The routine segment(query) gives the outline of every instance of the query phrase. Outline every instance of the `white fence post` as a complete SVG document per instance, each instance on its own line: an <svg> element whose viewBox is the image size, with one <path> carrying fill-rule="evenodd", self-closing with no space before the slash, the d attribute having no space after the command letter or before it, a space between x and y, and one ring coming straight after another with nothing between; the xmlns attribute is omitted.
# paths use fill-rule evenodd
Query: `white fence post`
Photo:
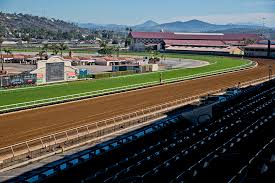
<svg viewBox="0 0 275 183"><path fill-rule="evenodd" d="M28 152L30 152L30 148L27 141L25 143L28 149Z"/></svg>
<svg viewBox="0 0 275 183"><path fill-rule="evenodd" d="M42 145L42 148L44 148L44 144L43 143L42 138L40 138L40 141Z"/></svg>
<svg viewBox="0 0 275 183"><path fill-rule="evenodd" d="M15 153L13 147L14 146L10 146L12 152L13 158L15 157Z"/></svg>

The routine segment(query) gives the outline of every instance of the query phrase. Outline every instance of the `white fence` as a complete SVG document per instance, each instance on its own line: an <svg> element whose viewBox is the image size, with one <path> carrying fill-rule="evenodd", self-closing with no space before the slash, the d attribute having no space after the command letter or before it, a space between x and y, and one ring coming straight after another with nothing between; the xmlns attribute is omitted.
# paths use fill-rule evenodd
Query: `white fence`
<svg viewBox="0 0 275 183"><path fill-rule="evenodd" d="M77 100L85 98L93 97L103 95L126 91L128 90L137 89L145 87L153 86L161 84L160 81L155 81L151 82L143 83L113 88L95 91L82 93L51 98L20 103L7 105L0 106L0 112L2 113L10 111L18 110L23 109L30 108L52 104L64 102ZM254 66L254 62L253 62L248 63L248 64L236 67L214 71L197 74L189 76L174 78L170 79L162 80L162 84L175 82L180 81L202 77L229 72L237 71L238 70L248 68Z"/></svg>
<svg viewBox="0 0 275 183"><path fill-rule="evenodd" d="M70 142L75 142L79 139L84 138L91 140L92 139L97 139L107 134L117 131L121 130L121 126L125 127L129 127L135 124L130 123L135 120L139 123L146 122L137 117L149 116L147 115L158 114L175 109L179 107L193 102L203 96L222 92L222 90L216 90L204 93L186 98L182 98L172 101L150 107L137 111L127 114L120 115L113 118L95 122L89 121L85 122L88 124L66 130L61 132L55 133L30 140L12 145L6 147L0 148L0 162L2 163L15 161L20 158L26 158L26 156L31 154L37 151L41 152L43 150L49 153L53 153L46 148L52 147L52 149L57 147L68 146L72 146L76 145ZM241 86L246 86L257 83L265 81L269 79L269 77L259 78L259 79L247 82L241 84ZM1 163L0 164L0 170L1 168ZM125 126L123 125L128 124Z"/></svg>
<svg viewBox="0 0 275 183"><path fill-rule="evenodd" d="M75 139L79 139L83 137L89 137L89 139L94 139L107 134L113 132L117 129L119 130L121 126L128 120L132 120L140 116L143 116L155 114L158 112L162 113L166 111L174 109L178 107L194 101L198 99L203 96L205 96L209 94L213 94L222 91L217 89L216 91L212 91L198 95L187 98L183 98L150 107L137 111L127 114L120 115L113 118L95 122L91 122L85 125L69 129L61 132L55 133L30 140L2 148L0 148L0 162L3 162L8 159L13 159L19 156L24 155L28 155L32 152L52 146L56 146L67 142ZM140 122L140 118L136 119Z"/></svg>

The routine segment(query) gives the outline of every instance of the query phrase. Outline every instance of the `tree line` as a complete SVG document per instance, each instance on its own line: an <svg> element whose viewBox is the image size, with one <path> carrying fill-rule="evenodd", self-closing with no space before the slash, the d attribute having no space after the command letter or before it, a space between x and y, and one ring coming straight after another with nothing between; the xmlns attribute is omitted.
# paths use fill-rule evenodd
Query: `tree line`
<svg viewBox="0 0 275 183"><path fill-rule="evenodd" d="M54 44L50 44L46 43L45 45L44 43L40 52L37 54L41 57L40 58L44 57L48 57L48 52L51 51L52 51L52 55L57 55L59 52L62 58L64 52L69 49L68 45L64 43Z"/></svg>

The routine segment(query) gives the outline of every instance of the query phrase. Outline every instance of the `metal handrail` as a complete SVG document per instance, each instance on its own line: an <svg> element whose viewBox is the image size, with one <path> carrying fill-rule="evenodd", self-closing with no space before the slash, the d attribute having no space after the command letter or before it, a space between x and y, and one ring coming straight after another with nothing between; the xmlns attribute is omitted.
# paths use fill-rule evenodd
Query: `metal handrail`
<svg viewBox="0 0 275 183"><path fill-rule="evenodd" d="M95 122L80 126L72 128L59 132L55 133L29 140L19 143L0 148L0 151L7 149L15 149L16 146L20 146L22 145L29 144L32 142L39 141L42 139L53 137L57 136L61 134L65 134L71 131L74 131L78 129L83 129L88 127L92 125L95 125L101 123L105 123L108 121L112 121L116 119L125 119L122 117L128 116L127 120L128 119L130 119L130 116L135 115L139 113L143 113L143 115L145 111L148 111L152 113L157 111L160 107L161 110L165 109L163 107L169 108L170 107L174 105L172 104L177 104L178 102L185 103L189 101L192 101L201 97L202 96L215 93L220 91L221 90L217 90L215 91L207 92L202 94L186 98L179 99L161 104L160 104L150 107L140 110L131 113L119 115L112 118L107 119L99 121L95 123Z"/></svg>
<svg viewBox="0 0 275 183"><path fill-rule="evenodd" d="M6 111L18 109L28 107L34 107L34 106L65 101L70 100L74 100L76 99L90 97L100 95L117 92L126 90L135 89L141 87L152 86L160 84L160 82L158 81L152 81L154 82L149 82L119 87L113 88L94 91L75 94L58 97L56 97L45 99L37 100L33 101L7 105L1 106L0 107L0 111ZM242 68L252 67L254 62L251 61L251 62L245 65L230 68L213 71L197 74L196 74L189 76L174 78L163 80L162 83L167 83L185 80L194 78L207 76L216 74L238 70Z"/></svg>
<svg viewBox="0 0 275 183"><path fill-rule="evenodd" d="M10 155L15 158L15 154L19 152L15 151L17 147L21 147L20 151L25 151L28 147L28 152L37 150L37 148L31 151L30 143L36 142L41 145L38 147L44 147L45 142L43 145L42 139L46 139L50 140L47 144L53 145L53 143L62 140L64 140L58 144L66 142L69 140L75 139L74 137L77 135L77 139L78 137L87 135L87 133L79 133L80 130L87 129L88 134L98 132L99 129L105 129L109 127L114 125L118 125L118 119L120 122L142 115L151 114L155 112L171 109L175 108L181 105L195 100L207 95L221 92L224 90L214 90L216 91L211 91L203 93L199 95L192 96L187 98L182 98L160 104L142 109L131 113L126 114L118 115L112 118L107 119L91 123L68 129L60 132L54 133L36 138L15 144L0 148L0 150L5 152L9 151L11 153L7 153L6 156ZM270 79L268 77L264 77L255 80L242 83L241 86L245 86L262 81ZM69 132L78 132L72 134L68 136ZM97 127L93 129L89 129L90 126ZM58 134L62 136L62 138L57 138ZM108 125L107 122L113 122ZM20 154L18 155L26 154L26 152ZM24 150L21 146L25 146ZM34 146L37 147L38 145Z"/></svg>

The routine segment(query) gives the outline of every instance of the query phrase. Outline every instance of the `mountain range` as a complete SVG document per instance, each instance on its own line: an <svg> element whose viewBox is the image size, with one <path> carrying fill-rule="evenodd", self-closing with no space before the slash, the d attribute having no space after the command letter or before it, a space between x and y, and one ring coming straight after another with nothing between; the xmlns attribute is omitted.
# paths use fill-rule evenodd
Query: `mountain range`
<svg viewBox="0 0 275 183"><path fill-rule="evenodd" d="M31 38L44 39L58 40L63 39L67 40L70 39L81 39L83 35L91 34L93 31L98 30L100 31L105 30L121 32L126 35L130 27L134 31L142 31L157 32L161 31L182 32L209 32L232 33L268 33L270 38L275 39L275 28L271 28L265 27L263 30L263 27L259 25L255 25L250 23L246 24L231 24L219 25L201 21L199 20L192 20L184 22L180 21L171 22L160 24L154 21L150 20L138 25L131 26L127 25L108 24L82 23L70 23L65 21L52 18L48 18L19 13L19 14L14 13L14 14L0 12L0 37L3 36L7 38L21 38L27 40Z"/></svg>
<svg viewBox="0 0 275 183"><path fill-rule="evenodd" d="M146 31L153 32L157 31L158 32L162 30L166 31L177 32L213 32L217 31L236 30L234 31L241 30L249 30L260 31L258 32L263 31L263 27L258 25L248 24L227 24L223 25L213 24L206 22L194 19L195 20L185 21L186 22L179 21L171 22L160 24L151 20L145 22L145 23L133 26L124 25L108 24L103 25L101 24L95 24L91 23L85 24L78 24L79 26L83 28L94 29L102 30L103 29L107 30L120 31L124 31L127 29L125 28L130 28L134 31ZM270 29L266 27L265 27L265 29Z"/></svg>

